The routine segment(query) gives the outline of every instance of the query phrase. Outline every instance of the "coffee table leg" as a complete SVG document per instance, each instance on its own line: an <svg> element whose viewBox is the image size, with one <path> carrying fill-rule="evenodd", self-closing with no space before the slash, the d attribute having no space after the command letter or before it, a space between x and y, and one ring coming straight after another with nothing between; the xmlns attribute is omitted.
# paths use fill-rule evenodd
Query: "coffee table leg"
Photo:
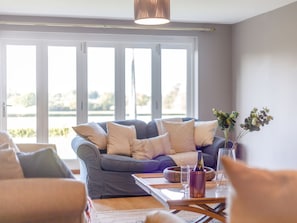
<svg viewBox="0 0 297 223"><path fill-rule="evenodd" d="M224 211L225 209L225 205L223 202L222 204L218 204L218 205L212 208L206 205L203 205L203 208L210 210L208 211L214 212L219 215L222 216L223 216L224 219L219 221L224 222L225 222L225 215ZM214 219L215 218L206 215L192 222L193 223L207 223ZM220 219L216 218L217 219L219 220Z"/></svg>
<svg viewBox="0 0 297 223"><path fill-rule="evenodd" d="M220 203L213 207L211 207L205 204L201 204L186 206L180 207L182 206L172 207L170 208L176 209L171 213L177 213L182 210L186 211L190 211L205 215L201 217L192 222L199 223L206 223L212 220L212 219L216 219L224 223L226 222L226 216L224 212L226 206L225 203Z"/></svg>

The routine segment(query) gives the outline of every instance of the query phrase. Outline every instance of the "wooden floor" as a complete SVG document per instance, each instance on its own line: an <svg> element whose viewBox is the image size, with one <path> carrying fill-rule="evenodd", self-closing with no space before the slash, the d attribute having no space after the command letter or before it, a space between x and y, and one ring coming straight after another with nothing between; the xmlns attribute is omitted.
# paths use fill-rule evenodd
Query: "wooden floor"
<svg viewBox="0 0 297 223"><path fill-rule="evenodd" d="M93 200L93 205L96 211L118 210L122 210L143 209L160 208L164 208L165 207L154 198L150 196L145 196L143 197L135 197L119 198L101 199L97 199Z"/></svg>

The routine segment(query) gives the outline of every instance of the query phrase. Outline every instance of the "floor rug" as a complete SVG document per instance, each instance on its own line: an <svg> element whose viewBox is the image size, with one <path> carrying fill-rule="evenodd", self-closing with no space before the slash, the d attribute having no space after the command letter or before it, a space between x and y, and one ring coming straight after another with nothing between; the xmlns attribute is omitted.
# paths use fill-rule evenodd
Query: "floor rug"
<svg viewBox="0 0 297 223"><path fill-rule="evenodd" d="M127 210L111 211L93 212L92 215L92 223L143 223L147 214L153 211L160 210L162 209L137 209L135 210ZM193 222L200 216L202 216L198 214L193 212L183 211L181 211L176 214L177 215L184 219L187 223ZM217 223L220 221L213 220L212 223Z"/></svg>

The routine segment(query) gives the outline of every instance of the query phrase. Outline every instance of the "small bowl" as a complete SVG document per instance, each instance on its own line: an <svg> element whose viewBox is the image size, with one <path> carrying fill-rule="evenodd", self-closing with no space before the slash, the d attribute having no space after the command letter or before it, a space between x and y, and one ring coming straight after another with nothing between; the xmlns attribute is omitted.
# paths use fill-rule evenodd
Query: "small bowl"
<svg viewBox="0 0 297 223"><path fill-rule="evenodd" d="M170 182L172 183L176 183L180 182L180 166L171 166L173 167L168 167L164 169L163 174L165 178L166 179ZM206 173L206 181L211 181L215 176L215 172L213 168L208 167L204 167L204 169Z"/></svg>

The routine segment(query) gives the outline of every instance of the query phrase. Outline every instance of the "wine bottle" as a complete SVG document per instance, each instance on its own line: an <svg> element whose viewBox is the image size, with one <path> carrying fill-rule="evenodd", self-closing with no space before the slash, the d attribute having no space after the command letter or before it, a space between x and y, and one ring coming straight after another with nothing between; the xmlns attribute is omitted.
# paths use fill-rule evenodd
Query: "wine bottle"
<svg viewBox="0 0 297 223"><path fill-rule="evenodd" d="M205 197L205 192L206 178L206 174L204 170L204 162L202 154L202 151L197 151L197 161L196 165L195 170L190 172L190 182L189 186L190 192L190 197L193 198L198 198Z"/></svg>
<svg viewBox="0 0 297 223"><path fill-rule="evenodd" d="M204 171L204 162L203 158L202 151L198 151L197 154L198 155L197 160L196 167L195 165L194 171Z"/></svg>

